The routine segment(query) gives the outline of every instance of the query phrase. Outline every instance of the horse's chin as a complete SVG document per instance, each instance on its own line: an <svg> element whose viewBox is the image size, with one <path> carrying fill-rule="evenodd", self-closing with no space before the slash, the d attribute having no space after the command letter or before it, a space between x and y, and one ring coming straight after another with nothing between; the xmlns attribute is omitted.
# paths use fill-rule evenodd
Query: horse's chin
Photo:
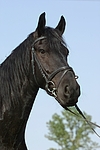
<svg viewBox="0 0 100 150"><path fill-rule="evenodd" d="M75 105L78 101L78 99L79 98L66 100L57 98L56 99L60 104L63 108L65 108L75 106Z"/></svg>

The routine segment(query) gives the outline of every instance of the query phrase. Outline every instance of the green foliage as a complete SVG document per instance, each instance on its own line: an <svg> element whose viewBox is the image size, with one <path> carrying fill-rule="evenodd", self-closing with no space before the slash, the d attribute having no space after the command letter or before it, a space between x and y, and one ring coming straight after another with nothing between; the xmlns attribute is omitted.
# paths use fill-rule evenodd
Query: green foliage
<svg viewBox="0 0 100 150"><path fill-rule="evenodd" d="M61 113L61 115L59 115L55 113L52 117L52 118L48 123L47 121L47 126L49 131L48 135L45 135L45 137L52 141L56 142L60 148L59 150L95 150L96 148L100 148L100 145L99 147L98 143L92 141L90 137L90 135L94 133L90 128L90 126L82 119L81 119L77 116L76 116L65 110L64 109ZM85 115L88 120L91 121L91 116L88 115L84 112ZM72 112L73 110L76 114L77 113L75 109L73 107ZM58 149L52 148L48 150L56 150Z"/></svg>

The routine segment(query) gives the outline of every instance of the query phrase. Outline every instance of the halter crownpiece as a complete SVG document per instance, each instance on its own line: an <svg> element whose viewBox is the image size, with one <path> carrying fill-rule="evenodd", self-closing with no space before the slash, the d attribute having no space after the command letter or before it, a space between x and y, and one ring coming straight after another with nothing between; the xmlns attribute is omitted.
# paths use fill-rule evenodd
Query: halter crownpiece
<svg viewBox="0 0 100 150"><path fill-rule="evenodd" d="M33 42L32 47L33 50L34 48L35 42L36 44L39 40L46 39L46 36L43 36L38 38Z"/></svg>
<svg viewBox="0 0 100 150"><path fill-rule="evenodd" d="M34 46L37 42L41 40L46 39L46 38L47 37L43 36L38 38L33 42L32 47L32 58L31 63L32 61L32 66L34 78L36 82L36 83L40 88L40 86L37 80L35 73L35 62L36 62L39 69L41 73L41 74L45 80L46 84L45 85L45 89L47 93L55 98L57 98L57 90L61 81L62 81L62 79L64 76L68 71L72 71L73 73L74 74L74 72L72 68L67 66L64 66L59 68L53 72L52 72L49 76L45 70L37 57L37 55L36 55ZM62 72L63 71L64 71L61 77L57 86L55 84L52 80L58 73ZM75 76L75 80L76 79L79 77L75 75L73 76Z"/></svg>

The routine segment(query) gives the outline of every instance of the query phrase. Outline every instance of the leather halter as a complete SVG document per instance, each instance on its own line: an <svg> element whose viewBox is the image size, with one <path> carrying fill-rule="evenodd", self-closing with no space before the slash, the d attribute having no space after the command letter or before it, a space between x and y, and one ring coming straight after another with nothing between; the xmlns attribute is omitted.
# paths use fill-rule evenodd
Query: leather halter
<svg viewBox="0 0 100 150"><path fill-rule="evenodd" d="M39 86L35 73L35 62L36 62L39 69L41 73L41 74L45 80L46 84L45 85L45 89L48 94L56 98L57 98L57 90L61 81L64 76L68 71L72 71L74 73L72 68L67 66L64 66L59 68L53 72L52 72L49 76L45 70L37 57L37 55L36 55L34 46L37 42L41 40L46 39L46 38L47 37L43 36L38 38L33 42L32 47L32 60L31 60L32 62L32 66L34 78L36 82L36 83L40 88L40 84ZM61 77L57 86L55 84L52 80L59 72L61 72L64 71ZM75 76L75 79L79 78L77 77L79 76Z"/></svg>

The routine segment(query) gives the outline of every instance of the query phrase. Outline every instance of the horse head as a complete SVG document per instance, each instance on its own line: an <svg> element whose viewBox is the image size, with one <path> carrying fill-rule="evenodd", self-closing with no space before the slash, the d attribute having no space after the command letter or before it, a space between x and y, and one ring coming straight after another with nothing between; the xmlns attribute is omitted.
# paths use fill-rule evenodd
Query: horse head
<svg viewBox="0 0 100 150"><path fill-rule="evenodd" d="M49 27L45 26L46 22L45 15L45 13L44 13L40 15L37 28L33 34L35 40L34 41L32 45L32 62L33 72L36 84L43 89L50 95L54 97L59 102L62 107L66 108L70 106L74 106L77 103L79 95L80 95L80 87L76 80L77 78L72 68L72 67L69 66L67 59L69 52L69 51L65 42L64 41L62 36L64 32L65 28L66 22L63 16L61 16L61 18L57 26L54 28Z"/></svg>

